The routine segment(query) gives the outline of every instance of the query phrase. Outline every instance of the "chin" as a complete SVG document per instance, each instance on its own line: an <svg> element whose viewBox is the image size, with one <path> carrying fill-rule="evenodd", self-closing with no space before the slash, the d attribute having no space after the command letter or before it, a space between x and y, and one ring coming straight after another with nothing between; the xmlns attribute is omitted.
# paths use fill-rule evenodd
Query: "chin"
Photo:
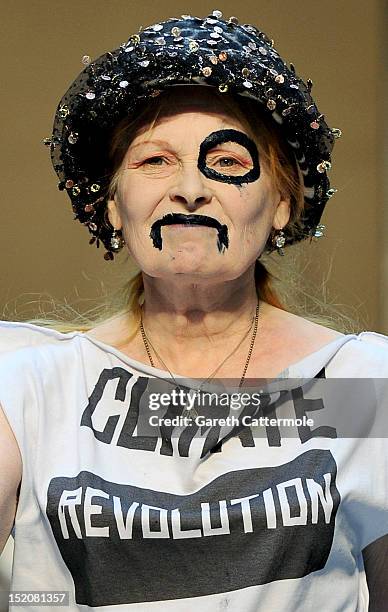
<svg viewBox="0 0 388 612"><path fill-rule="evenodd" d="M171 278L175 276L185 277L189 280L194 279L197 281L201 279L215 279L220 277L220 269L207 265L201 266L197 264L190 264L180 261L173 261L167 266L155 268L147 273L151 276L162 278Z"/></svg>
<svg viewBox="0 0 388 612"><path fill-rule="evenodd" d="M224 263L218 265L214 260L205 262L201 266L198 262L179 260L174 259L166 265L145 267L140 266L142 271L150 277L162 279L169 281L178 279L182 282L201 284L213 284L231 281L241 276L246 270L239 268L232 268Z"/></svg>

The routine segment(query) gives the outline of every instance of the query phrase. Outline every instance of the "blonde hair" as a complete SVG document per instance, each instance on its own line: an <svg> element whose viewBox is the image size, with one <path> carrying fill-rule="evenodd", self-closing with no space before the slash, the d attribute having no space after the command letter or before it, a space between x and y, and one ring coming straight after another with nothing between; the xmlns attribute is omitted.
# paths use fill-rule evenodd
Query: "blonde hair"
<svg viewBox="0 0 388 612"><path fill-rule="evenodd" d="M293 152L284 139L277 124L265 114L254 100L244 97L220 93L214 88L207 87L208 94L212 98L231 115L237 118L257 145L261 164L265 166L275 188L290 201L290 218L286 228L292 233L298 231L300 218L305 206L303 186L303 179ZM144 299L142 271L137 270L119 290L103 298L102 303L83 313L77 311L52 299L52 312L42 312L43 316L29 320L29 322L66 332L75 330L87 331L98 325L123 315L128 315L128 340L138 332L142 304ZM150 99L146 107L135 117L125 117L116 127L112 136L109 150L110 180L107 198L112 199L116 193L122 170L122 164L129 145L142 128L146 128L147 132L152 131L160 117L177 111L180 107L175 104L175 88L171 87L157 97ZM255 266L255 281L258 298L280 309L290 310L274 287L274 278L262 261L258 259ZM336 316L330 318L302 313L306 318L320 322L332 327L341 326ZM353 330L352 320L348 317L340 316L342 326Z"/></svg>

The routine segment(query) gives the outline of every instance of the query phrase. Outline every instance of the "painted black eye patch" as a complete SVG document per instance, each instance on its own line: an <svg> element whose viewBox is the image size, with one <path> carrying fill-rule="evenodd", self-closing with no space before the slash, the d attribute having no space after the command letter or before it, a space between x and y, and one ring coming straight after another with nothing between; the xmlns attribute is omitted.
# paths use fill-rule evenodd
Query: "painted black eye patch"
<svg viewBox="0 0 388 612"><path fill-rule="evenodd" d="M198 161L198 168L206 177L218 181L238 185L245 183L252 182L258 179L260 175L259 155L256 144L247 135L240 131L232 129L226 129L213 132L203 140L200 146ZM207 152L222 143L234 142L244 147L249 154L253 167L245 173L241 175L235 175L226 173L224 174L215 170L207 166Z"/></svg>

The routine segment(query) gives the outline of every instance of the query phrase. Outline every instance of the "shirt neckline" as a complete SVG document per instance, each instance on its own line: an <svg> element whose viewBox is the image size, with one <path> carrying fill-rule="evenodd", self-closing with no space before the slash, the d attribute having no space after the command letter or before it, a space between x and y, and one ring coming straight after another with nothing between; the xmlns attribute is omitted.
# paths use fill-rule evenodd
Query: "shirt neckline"
<svg viewBox="0 0 388 612"><path fill-rule="evenodd" d="M343 334L343 335L331 341L315 351L308 354L300 360L291 364L270 380L284 379L288 377L293 378L311 378L317 374L323 367L321 361L320 356L327 358L333 356L342 345L353 339L358 339L358 334ZM77 336L84 338L99 348L106 353L111 353L127 365L134 369L146 374L159 378L171 380L171 374L166 371L144 363L134 359L114 347L88 335L87 332L72 332ZM304 367L310 360L316 360L317 367L309 372L304 372ZM199 381L201 379L192 379L172 372L173 377L178 380L183 379L186 381L195 380Z"/></svg>

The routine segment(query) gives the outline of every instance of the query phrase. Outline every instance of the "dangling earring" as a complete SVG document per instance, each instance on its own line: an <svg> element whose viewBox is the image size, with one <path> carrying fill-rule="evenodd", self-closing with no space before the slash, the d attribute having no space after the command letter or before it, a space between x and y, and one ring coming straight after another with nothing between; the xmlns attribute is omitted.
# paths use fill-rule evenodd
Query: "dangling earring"
<svg viewBox="0 0 388 612"><path fill-rule="evenodd" d="M125 244L125 240L122 236L122 232L123 231L114 229L111 236L110 241L110 246L112 251L117 252L121 250Z"/></svg>
<svg viewBox="0 0 388 612"><path fill-rule="evenodd" d="M275 231L272 238L272 243L277 249L279 255L284 256L284 252L283 248L285 244L286 241L284 233L281 228L276 234L276 229Z"/></svg>

